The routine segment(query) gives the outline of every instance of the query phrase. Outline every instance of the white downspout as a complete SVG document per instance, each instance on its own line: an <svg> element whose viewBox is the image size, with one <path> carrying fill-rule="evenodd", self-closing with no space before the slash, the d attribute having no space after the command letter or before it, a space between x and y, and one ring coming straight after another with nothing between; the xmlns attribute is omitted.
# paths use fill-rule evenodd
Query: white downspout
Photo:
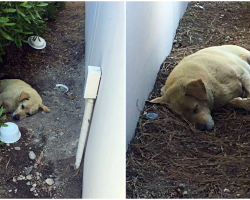
<svg viewBox="0 0 250 200"><path fill-rule="evenodd" d="M83 119L78 146L78 147L76 155L76 160L74 168L78 169L81 163L84 150L88 133L92 115L94 103L97 96L100 81L101 75L101 69L100 67L92 66L88 66L88 69L86 81L84 92L84 98L86 99L85 104L85 109Z"/></svg>
<svg viewBox="0 0 250 200"><path fill-rule="evenodd" d="M90 123L93 110L94 101L96 101L93 99L86 99L84 115L82 124L80 136L79 140L78 147L76 155L75 167L73 168L78 169L81 163L84 150L85 145L88 132Z"/></svg>

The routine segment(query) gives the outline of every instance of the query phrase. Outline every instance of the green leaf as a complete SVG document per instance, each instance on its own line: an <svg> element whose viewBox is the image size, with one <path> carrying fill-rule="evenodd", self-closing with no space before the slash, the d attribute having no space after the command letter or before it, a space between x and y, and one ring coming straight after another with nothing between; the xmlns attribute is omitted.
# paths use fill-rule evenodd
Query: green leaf
<svg viewBox="0 0 250 200"><path fill-rule="evenodd" d="M9 21L9 19L8 18L0 17L0 23L4 23Z"/></svg>
<svg viewBox="0 0 250 200"><path fill-rule="evenodd" d="M8 8L6 8L1 10L4 12L7 13L12 13L16 12L16 9Z"/></svg>
<svg viewBox="0 0 250 200"><path fill-rule="evenodd" d="M4 23L4 26L13 26L17 23Z"/></svg>
<svg viewBox="0 0 250 200"><path fill-rule="evenodd" d="M26 15L19 9L18 9L17 5L16 7L17 11L21 16L26 17Z"/></svg>
<svg viewBox="0 0 250 200"><path fill-rule="evenodd" d="M14 41L14 39L9 35L1 29L0 30L0 34L1 32L3 36L8 40Z"/></svg>
<svg viewBox="0 0 250 200"><path fill-rule="evenodd" d="M3 123L0 123L0 126L3 127L8 127L8 125Z"/></svg>
<svg viewBox="0 0 250 200"><path fill-rule="evenodd" d="M33 32L21 32L24 34L28 35L33 34Z"/></svg>
<svg viewBox="0 0 250 200"><path fill-rule="evenodd" d="M29 1L26 1L21 4L19 5L22 6L26 6L28 2Z"/></svg>
<svg viewBox="0 0 250 200"><path fill-rule="evenodd" d="M0 117L2 115L3 111L3 106L1 106L0 111Z"/></svg>
<svg viewBox="0 0 250 200"><path fill-rule="evenodd" d="M18 33L22 33L24 31L21 29L11 29L14 31Z"/></svg>
<svg viewBox="0 0 250 200"><path fill-rule="evenodd" d="M39 19L42 19L37 10L35 8L34 10L36 14Z"/></svg>
<svg viewBox="0 0 250 200"><path fill-rule="evenodd" d="M31 14L30 15L32 18L33 19L35 20L35 18L33 14L29 11L27 11Z"/></svg>
<svg viewBox="0 0 250 200"><path fill-rule="evenodd" d="M37 6L44 7L48 5L48 3L40 3L42 4L38 4Z"/></svg>

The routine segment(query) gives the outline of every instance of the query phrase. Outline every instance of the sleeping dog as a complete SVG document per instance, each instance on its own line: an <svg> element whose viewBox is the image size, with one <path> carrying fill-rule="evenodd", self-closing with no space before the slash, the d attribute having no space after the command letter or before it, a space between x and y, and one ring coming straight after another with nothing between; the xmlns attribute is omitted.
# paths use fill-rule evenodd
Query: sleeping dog
<svg viewBox="0 0 250 200"><path fill-rule="evenodd" d="M214 127L214 122L211 115L211 110L219 107L226 106L242 108L250 111L250 52L247 50L241 47L233 45L225 45L221 46L218 46L206 48L184 58L173 70L168 77L164 86L161 90L162 96L149 101L153 103L168 104L170 108L184 115L184 117L188 120L199 130L212 130Z"/></svg>
<svg viewBox="0 0 250 200"><path fill-rule="evenodd" d="M3 113L7 113L9 112L13 113L11 117L15 120L19 120L31 115L37 113L39 109L41 109L45 112L50 112L50 110L47 106L43 105L42 100L39 94L29 85L23 81L22 81L18 79L3 79L5 80L0 80L0 103L3 107L4 108Z"/></svg>

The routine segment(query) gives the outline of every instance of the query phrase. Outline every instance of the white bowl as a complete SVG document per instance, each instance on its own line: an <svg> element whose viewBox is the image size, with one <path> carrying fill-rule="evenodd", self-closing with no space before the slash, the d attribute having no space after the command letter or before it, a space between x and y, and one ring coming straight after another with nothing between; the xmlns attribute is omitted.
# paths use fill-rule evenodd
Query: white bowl
<svg viewBox="0 0 250 200"><path fill-rule="evenodd" d="M9 143L13 143L19 140L21 136L21 134L18 127L15 123L10 122L6 122L8 123L4 123L8 125L7 127L1 127L0 130L0 139L2 142Z"/></svg>
<svg viewBox="0 0 250 200"><path fill-rule="evenodd" d="M36 49L41 49L45 48L46 44L45 40L43 38L36 36L31 36L28 38L28 42L30 46ZM36 38L34 41L34 37L36 37Z"/></svg>

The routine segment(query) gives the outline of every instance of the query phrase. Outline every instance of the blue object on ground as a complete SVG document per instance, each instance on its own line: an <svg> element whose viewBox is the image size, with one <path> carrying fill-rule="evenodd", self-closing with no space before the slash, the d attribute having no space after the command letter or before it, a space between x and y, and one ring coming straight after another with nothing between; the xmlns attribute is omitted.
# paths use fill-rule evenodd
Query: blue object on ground
<svg viewBox="0 0 250 200"><path fill-rule="evenodd" d="M150 113L150 112L146 114L146 117L150 119L154 119L158 117L158 114L156 113Z"/></svg>

